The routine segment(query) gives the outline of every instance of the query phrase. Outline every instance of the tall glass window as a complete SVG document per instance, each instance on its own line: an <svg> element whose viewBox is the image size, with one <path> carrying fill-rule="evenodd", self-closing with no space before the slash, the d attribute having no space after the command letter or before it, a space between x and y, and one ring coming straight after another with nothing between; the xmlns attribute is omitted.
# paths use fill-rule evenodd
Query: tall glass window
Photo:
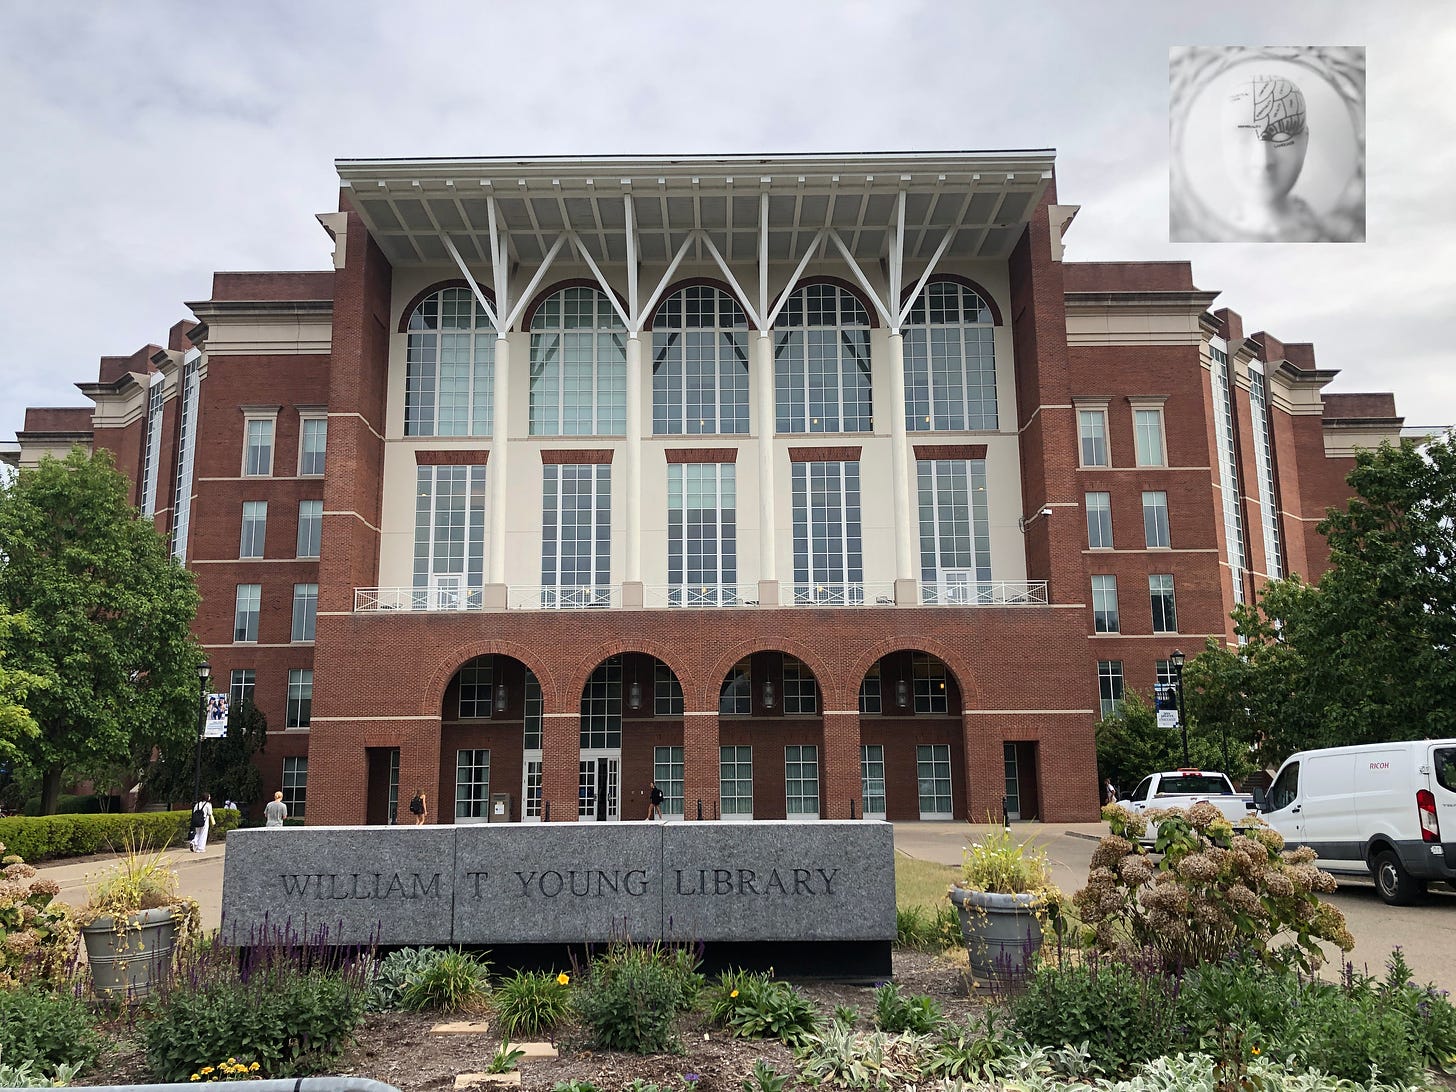
<svg viewBox="0 0 1456 1092"><path fill-rule="evenodd" d="M1124 682L1122 661L1098 661L1098 672L1100 711L1101 717L1108 717L1120 712L1124 698Z"/></svg>
<svg viewBox="0 0 1456 1092"><path fill-rule="evenodd" d="M1174 577L1170 574L1155 574L1148 577L1152 617L1152 630L1156 633L1177 633L1177 625L1174 588Z"/></svg>
<svg viewBox="0 0 1456 1092"><path fill-rule="evenodd" d="M687 286L668 297L654 315L652 337L653 365L653 434L683 435L714 434L747 434L749 421L748 323L745 314L730 295L711 285Z"/></svg>
<svg viewBox="0 0 1456 1092"><path fill-rule="evenodd" d="M523 734L523 748L528 751L538 751L542 750L543 700L540 686L535 674L528 669L525 674L525 700Z"/></svg>
<svg viewBox="0 0 1456 1092"><path fill-rule="evenodd" d="M185 559L188 538L198 405L198 373L200 365L200 352L192 349L184 358L179 429L179 442L173 505L172 556L180 561Z"/></svg>
<svg viewBox="0 0 1456 1092"><path fill-rule="evenodd" d="M1165 548L1170 546L1170 536L1167 495L1165 491L1143 491L1142 502L1146 547L1151 548Z"/></svg>
<svg viewBox="0 0 1456 1092"><path fill-rule="evenodd" d="M1120 629L1117 595L1116 575L1093 575L1091 579L1094 616L1094 633L1117 633Z"/></svg>
<svg viewBox="0 0 1456 1092"><path fill-rule="evenodd" d="M267 501L244 501L242 507L241 537L239 559L263 558L265 550Z"/></svg>
<svg viewBox="0 0 1456 1092"><path fill-rule="evenodd" d="M281 788L283 793L283 803L287 806L289 819L302 819L306 817L307 757L286 757L283 759Z"/></svg>
<svg viewBox="0 0 1456 1092"><path fill-rule="evenodd" d="M318 587L316 583L294 584L291 641L311 641L315 639Z"/></svg>
<svg viewBox="0 0 1456 1092"><path fill-rule="evenodd" d="M905 408L908 431L947 430L995 430L998 425L993 315L986 303L975 291L948 280L929 283L910 311L904 330Z"/></svg>
<svg viewBox="0 0 1456 1092"><path fill-rule="evenodd" d="M808 667L796 658L786 655L783 660L783 711L786 716L813 715L818 712L818 690L816 680Z"/></svg>
<svg viewBox="0 0 1456 1092"><path fill-rule="evenodd" d="M474 820L485 821L489 816L490 772L490 749L458 749L457 753L455 799L455 818L457 822Z"/></svg>
<svg viewBox="0 0 1456 1092"><path fill-rule="evenodd" d="M253 700L256 684L256 674L255 669L233 669L230 674L229 697L230 709L237 709L244 700Z"/></svg>
<svg viewBox="0 0 1456 1092"><path fill-rule="evenodd" d="M1279 498L1274 473L1266 378L1262 366L1256 363L1250 365L1251 416L1267 575L1271 579L1281 579L1284 575L1279 517Z"/></svg>
<svg viewBox="0 0 1456 1092"><path fill-rule="evenodd" d="M917 462L920 532L922 601L928 603L974 603L975 584L991 580L991 560L985 460L924 460Z"/></svg>
<svg viewBox="0 0 1456 1092"><path fill-rule="evenodd" d="M937 658L921 652L913 652L912 657L912 672L914 709L917 714L946 714L949 710L946 666Z"/></svg>
<svg viewBox="0 0 1456 1092"><path fill-rule="evenodd" d="M536 311L531 326L530 373L530 435L624 435L626 426L626 370L625 329L606 295L593 287L571 287L551 295Z"/></svg>
<svg viewBox="0 0 1456 1092"><path fill-rule="evenodd" d="M271 418L246 418L244 476L268 476L272 474L273 445L275 425L275 419Z"/></svg>
<svg viewBox="0 0 1456 1092"><path fill-rule="evenodd" d="M1211 344L1212 384L1214 402L1216 447L1219 464L1219 486L1226 544L1226 559L1232 571L1233 598L1236 603L1244 602L1243 574L1247 567L1241 510L1239 503L1239 483L1231 397L1232 385L1228 356L1223 349Z"/></svg>
<svg viewBox="0 0 1456 1092"><path fill-rule="evenodd" d="M838 462L796 462L792 464L792 497L794 520L794 603L863 603L863 581L859 465L857 461Z"/></svg>
<svg viewBox="0 0 1456 1092"><path fill-rule="evenodd" d="M327 430L327 419L323 417L302 417L300 424L300 448L299 471L300 476L319 476L324 474Z"/></svg>
<svg viewBox="0 0 1456 1092"><path fill-rule="evenodd" d="M877 663L867 673L861 682L858 698L858 704L859 712L863 715L874 715L882 713L882 676L880 667Z"/></svg>
<svg viewBox="0 0 1456 1092"><path fill-rule="evenodd" d="M1085 496L1087 519L1089 549L1113 548L1112 520L1110 502L1110 492L1087 492Z"/></svg>
<svg viewBox="0 0 1456 1092"><path fill-rule="evenodd" d="M1107 421L1105 409L1082 409L1078 411L1078 420L1081 463L1082 467L1103 467L1109 465L1109 457L1107 437Z"/></svg>
<svg viewBox="0 0 1456 1092"><path fill-rule="evenodd" d="M949 745L920 745L916 747L920 819L951 819L953 812L950 752Z"/></svg>
<svg viewBox="0 0 1456 1092"><path fill-rule="evenodd" d="M862 814L866 817L884 817L886 813L886 783L883 745L872 745L866 744L861 746L862 800Z"/></svg>
<svg viewBox="0 0 1456 1092"><path fill-rule="evenodd" d="M605 605L610 602L611 464L550 464L543 466L543 516L541 581L545 605L576 606Z"/></svg>
<svg viewBox="0 0 1456 1092"><path fill-rule="evenodd" d="M458 712L461 719L486 718L491 717L494 709L493 676L494 656L484 655L472 659L462 666L458 674L459 687L458 702Z"/></svg>
<svg viewBox="0 0 1456 1092"><path fill-rule="evenodd" d="M665 797L661 809L663 815L683 816L684 812L683 787L684 775L684 761L683 748L679 746L660 746L654 748L654 780Z"/></svg>
<svg viewBox="0 0 1456 1092"><path fill-rule="evenodd" d="M143 516L148 518L154 515L155 511L163 426L163 395L164 377L159 371L151 376L148 391L148 407L143 464L141 477L142 485L141 511Z"/></svg>
<svg viewBox="0 0 1456 1092"><path fill-rule="evenodd" d="M474 602L483 583L484 568L485 515L487 474L485 465L463 466L421 465L416 468L417 478L413 584L416 589L430 589L431 609L452 609L465 604L464 596Z"/></svg>
<svg viewBox="0 0 1456 1092"><path fill-rule="evenodd" d="M234 642L256 642L258 638L261 592L261 584L238 584L236 588Z"/></svg>
<svg viewBox="0 0 1456 1092"><path fill-rule="evenodd" d="M305 500L299 502L298 524L296 546L296 556L300 558L318 558L320 554L323 505L323 500Z"/></svg>
<svg viewBox="0 0 1456 1092"><path fill-rule="evenodd" d="M785 749L786 814L790 817L817 817L819 813L819 781L816 745L789 745Z"/></svg>
<svg viewBox="0 0 1456 1092"><path fill-rule="evenodd" d="M1163 440L1163 414L1160 408L1138 409L1134 411L1135 451L1137 466L1162 466L1166 464Z"/></svg>
<svg viewBox="0 0 1456 1092"><path fill-rule="evenodd" d="M411 314L408 325L405 407L405 436L488 436L492 433L495 330L469 287L445 288L426 297Z"/></svg>
<svg viewBox="0 0 1456 1092"><path fill-rule="evenodd" d="M720 751L720 803L721 815L725 818L751 818L753 809L752 746L721 746Z"/></svg>
<svg viewBox="0 0 1456 1092"><path fill-rule="evenodd" d="M310 726L313 682L313 669L292 669L289 673L286 728L306 728Z"/></svg>
<svg viewBox="0 0 1456 1092"><path fill-rule="evenodd" d="M814 433L867 432L873 428L869 316L853 294L833 284L810 284L796 290L785 304L777 323L775 344L776 426L779 433Z"/></svg>
<svg viewBox="0 0 1456 1092"><path fill-rule="evenodd" d="M670 605L723 605L737 602L735 465L731 463L676 463L668 465L668 561L669 601Z"/></svg>
<svg viewBox="0 0 1456 1092"><path fill-rule="evenodd" d="M616 749L621 747L622 695L622 665L620 656L613 656L599 664L587 681L583 691L580 706L580 746L582 750Z"/></svg>

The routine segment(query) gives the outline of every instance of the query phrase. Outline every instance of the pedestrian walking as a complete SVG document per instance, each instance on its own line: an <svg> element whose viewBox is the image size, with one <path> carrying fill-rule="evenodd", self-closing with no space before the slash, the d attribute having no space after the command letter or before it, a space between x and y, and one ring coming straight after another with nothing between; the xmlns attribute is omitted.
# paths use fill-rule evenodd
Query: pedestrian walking
<svg viewBox="0 0 1456 1092"><path fill-rule="evenodd" d="M415 818L415 825L425 825L427 808L426 796L423 791L418 790L409 804L409 811Z"/></svg>
<svg viewBox="0 0 1456 1092"><path fill-rule="evenodd" d="M1104 789L1104 804L1113 804L1117 802L1118 794L1113 782L1110 777L1105 780Z"/></svg>
<svg viewBox="0 0 1456 1092"><path fill-rule="evenodd" d="M647 816L648 822L654 819L663 820L661 806L665 798L663 792L653 780L650 785L649 794L649 805Z"/></svg>
<svg viewBox="0 0 1456 1092"><path fill-rule="evenodd" d="M213 823L213 809L210 793L204 793L195 805L190 819L191 833L189 841L189 850L200 854L205 852L209 832Z"/></svg>
<svg viewBox="0 0 1456 1092"><path fill-rule="evenodd" d="M265 828L282 828L288 815L288 810L283 800L283 792L275 791L273 799L265 807Z"/></svg>

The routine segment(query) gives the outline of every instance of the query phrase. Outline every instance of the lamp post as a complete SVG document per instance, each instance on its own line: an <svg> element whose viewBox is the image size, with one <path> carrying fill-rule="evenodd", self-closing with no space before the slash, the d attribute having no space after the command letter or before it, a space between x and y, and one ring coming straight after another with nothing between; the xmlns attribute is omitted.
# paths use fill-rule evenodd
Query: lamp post
<svg viewBox="0 0 1456 1092"><path fill-rule="evenodd" d="M1185 712L1183 676L1183 671L1186 660L1185 654L1180 650L1175 650L1171 653L1170 662L1175 673L1176 703L1182 744L1183 764L1187 768L1190 764L1187 722Z"/></svg>
<svg viewBox="0 0 1456 1092"><path fill-rule="evenodd" d="M196 751L194 792L192 804L194 807L201 794L201 773L202 745L206 727L207 705L207 684L210 677L210 665L203 661L197 668L200 692L198 730Z"/></svg>

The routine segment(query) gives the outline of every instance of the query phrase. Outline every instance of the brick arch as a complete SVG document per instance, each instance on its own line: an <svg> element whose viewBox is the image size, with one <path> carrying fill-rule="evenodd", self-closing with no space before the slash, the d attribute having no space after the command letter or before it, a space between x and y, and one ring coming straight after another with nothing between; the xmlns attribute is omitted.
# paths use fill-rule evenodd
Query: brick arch
<svg viewBox="0 0 1456 1092"><path fill-rule="evenodd" d="M683 690L686 703L687 687L682 685L686 674L674 663L681 660L681 649L675 649L659 640L633 638L613 638L592 645L592 660L583 667L583 661L573 661L569 674L564 673L563 684L576 682L575 695L578 702L587 680L599 665L611 656L632 653L638 653L652 656L670 668Z"/></svg>
<svg viewBox="0 0 1456 1092"><path fill-rule="evenodd" d="M654 328L656 317L668 299L680 291L689 287L702 286L714 287L729 297L744 314L749 332L757 329L742 302L727 281L705 276L696 276L682 279L674 282L666 288L652 310L646 317L643 327L644 332L651 332Z"/></svg>
<svg viewBox="0 0 1456 1092"><path fill-rule="evenodd" d="M457 277L436 282L422 289L411 298L402 311L397 326L397 333L408 333L409 320L415 310L428 296L448 288L459 288L468 289L472 286L466 280ZM494 309L496 303L493 292L484 286L476 284Z"/></svg>
<svg viewBox="0 0 1456 1092"><path fill-rule="evenodd" d="M602 285L594 279L577 277L564 279L557 281L538 292L525 309L516 328L529 334L534 316L545 301L555 294L569 288L578 287L590 288L603 293ZM624 310L630 314L625 297L613 288L612 293Z"/></svg>
<svg viewBox="0 0 1456 1092"><path fill-rule="evenodd" d="M794 286L790 296L809 286L817 284L830 284L843 289L859 301L866 312L869 320L869 328L876 329L880 327L880 319L878 310L872 301L859 286L843 278L829 275L814 275L805 277ZM778 301L786 297L781 292L770 309L770 313L778 305Z"/></svg>
<svg viewBox="0 0 1456 1092"><path fill-rule="evenodd" d="M553 709L553 700L557 694L556 676L522 645L513 641L487 639L469 643L457 648L447 660L431 674L428 684L423 691L430 703L428 708L437 714L442 710L445 692L452 678L467 662L478 656L494 654L508 656L524 664L536 677L542 691L543 709Z"/></svg>
<svg viewBox="0 0 1456 1092"><path fill-rule="evenodd" d="M932 284L939 282L955 283L976 293L986 304L992 315L994 326L1003 326L1004 322L1000 308L991 292L975 280L956 273L938 273L932 275L922 292ZM913 285L903 291L900 302L902 307L909 301L914 290Z"/></svg>
<svg viewBox="0 0 1456 1092"><path fill-rule="evenodd" d="M829 709L828 696L835 689L827 684L837 681L828 663L817 653L796 639L777 639L756 636L742 640L728 647L727 651L709 665L705 694L708 704L703 707L715 711L718 707L719 691L728 672L739 660L758 652L777 652L792 655L809 667L825 699L824 706Z"/></svg>
<svg viewBox="0 0 1456 1092"><path fill-rule="evenodd" d="M944 663L954 679L961 694L963 710L981 705L977 676L967 665L961 664L959 657L940 641L918 635L913 637L888 636L873 642L851 665L854 690L849 708L858 708L858 688L869 669L885 655L902 651L919 651L935 656Z"/></svg>

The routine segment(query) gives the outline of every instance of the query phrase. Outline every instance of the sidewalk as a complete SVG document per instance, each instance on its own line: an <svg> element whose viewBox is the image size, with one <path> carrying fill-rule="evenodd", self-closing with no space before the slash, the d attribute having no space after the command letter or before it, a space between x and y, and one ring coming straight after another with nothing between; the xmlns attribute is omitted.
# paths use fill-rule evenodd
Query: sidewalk
<svg viewBox="0 0 1456 1092"><path fill-rule="evenodd" d="M225 842L214 842L201 857L191 852L185 846L172 848L164 852L165 858L178 875L181 893L198 899L201 913L201 924L204 929L218 928L221 921L221 892ZM39 873L56 881L61 889L58 898L74 908L80 908L87 903L86 884L88 877L99 877L121 855L117 854L83 859L39 863L35 866Z"/></svg>

